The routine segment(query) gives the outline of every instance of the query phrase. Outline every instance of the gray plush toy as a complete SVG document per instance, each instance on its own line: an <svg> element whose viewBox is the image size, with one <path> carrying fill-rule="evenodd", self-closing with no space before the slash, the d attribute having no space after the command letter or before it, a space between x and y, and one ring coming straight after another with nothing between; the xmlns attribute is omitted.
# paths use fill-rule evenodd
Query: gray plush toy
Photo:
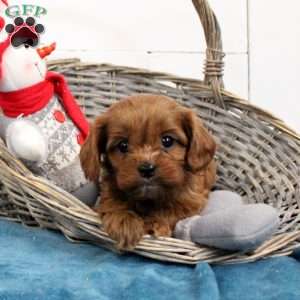
<svg viewBox="0 0 300 300"><path fill-rule="evenodd" d="M198 215L179 221L176 226L174 233L174 237L195 242L200 244L228 250L241 251L246 251L251 250L257 247L273 235L278 227L280 222L277 210L267 204L244 204L241 197L237 194L229 191L215 191L210 194L208 203L204 210Z"/></svg>

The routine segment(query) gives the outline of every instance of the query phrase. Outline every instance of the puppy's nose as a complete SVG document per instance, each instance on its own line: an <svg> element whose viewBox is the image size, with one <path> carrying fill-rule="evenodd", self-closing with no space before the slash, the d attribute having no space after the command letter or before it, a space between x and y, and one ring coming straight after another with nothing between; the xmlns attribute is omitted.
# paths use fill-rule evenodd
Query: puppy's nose
<svg viewBox="0 0 300 300"><path fill-rule="evenodd" d="M145 178L149 178L153 177L155 172L156 166L150 163L143 163L138 166L138 170L141 176Z"/></svg>

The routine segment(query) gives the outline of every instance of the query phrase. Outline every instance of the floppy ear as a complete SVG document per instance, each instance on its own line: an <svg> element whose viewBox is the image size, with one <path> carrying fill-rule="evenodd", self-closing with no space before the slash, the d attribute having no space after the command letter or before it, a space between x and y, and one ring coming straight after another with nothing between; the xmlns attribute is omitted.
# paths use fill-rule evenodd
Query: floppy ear
<svg viewBox="0 0 300 300"><path fill-rule="evenodd" d="M86 140L81 149L79 157L80 157L81 166L87 179L94 182L98 183L100 173L101 163L101 154L105 153L106 141L107 141L106 130L106 119L104 115L97 118L90 128L89 134Z"/></svg>
<svg viewBox="0 0 300 300"><path fill-rule="evenodd" d="M193 111L186 109L183 113L183 128L185 132L188 139L188 145L186 155L186 159L187 165L191 171L196 172L206 167L212 160L214 156L216 149L216 144L212 136L204 126L201 121Z"/></svg>

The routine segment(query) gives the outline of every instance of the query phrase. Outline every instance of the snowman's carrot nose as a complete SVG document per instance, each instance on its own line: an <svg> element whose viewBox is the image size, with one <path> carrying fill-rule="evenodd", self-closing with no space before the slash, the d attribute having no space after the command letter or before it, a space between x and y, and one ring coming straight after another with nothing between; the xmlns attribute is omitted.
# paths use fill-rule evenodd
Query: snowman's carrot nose
<svg viewBox="0 0 300 300"><path fill-rule="evenodd" d="M37 49L37 52L42 59L49 55L54 51L56 47L56 43L55 42L51 44L51 45L40 48Z"/></svg>

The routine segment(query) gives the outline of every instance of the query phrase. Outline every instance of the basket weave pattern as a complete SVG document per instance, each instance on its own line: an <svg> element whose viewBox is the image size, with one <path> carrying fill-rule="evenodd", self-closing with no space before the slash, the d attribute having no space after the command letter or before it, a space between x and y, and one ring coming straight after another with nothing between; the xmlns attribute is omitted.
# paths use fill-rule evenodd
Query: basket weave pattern
<svg viewBox="0 0 300 300"><path fill-rule="evenodd" d="M106 64L85 64L76 59L49 62L49 69L60 72L66 76L71 90L81 105L87 117L91 120L104 111L114 102L125 96L137 93L152 93L168 95L182 104L195 110L215 137L219 146L216 157L218 161L218 177L216 188L236 191L249 203L267 203L277 208L280 212L281 224L277 233L268 241L251 253L231 253L198 245L193 243L171 238L162 238L155 239L146 235L133 252L145 256L160 260L191 264L203 261L214 263L227 263L251 261L268 256L289 255L295 248L300 247L300 136L271 114L228 92L223 89L223 57L220 28L214 14L205 0L192 0L203 26L207 44L207 57L205 65L205 77L203 81L183 78L163 73ZM1 185L0 216L10 220L21 222L27 225L32 225L61 230L67 238L74 242L87 241L112 249L114 242L102 230L101 223L96 213L71 195L44 179L33 175L24 165L9 153L4 143L0 140L0 175Z"/></svg>

